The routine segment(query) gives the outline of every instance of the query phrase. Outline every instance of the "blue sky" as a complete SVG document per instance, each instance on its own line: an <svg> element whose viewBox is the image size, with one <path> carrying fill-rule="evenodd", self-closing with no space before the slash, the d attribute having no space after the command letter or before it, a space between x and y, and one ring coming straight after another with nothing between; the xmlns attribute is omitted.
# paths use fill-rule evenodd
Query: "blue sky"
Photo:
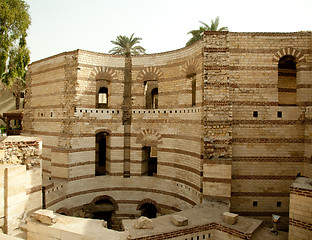
<svg viewBox="0 0 312 240"><path fill-rule="evenodd" d="M220 0L216 1L206 0L90 0L25 0L30 6L30 12L32 20L27 40L31 53L31 62L35 61L66 51L78 49L107 53L113 46L110 41L115 39L117 35L125 35L129 36L133 33L137 36L143 38L141 45L150 53L163 52L182 48L191 36L186 34L191 30L196 29L200 26L199 20L208 23L216 17L220 16L220 27L227 26L231 32L291 32L312 30L312 0L265 0L259 1L235 0Z"/></svg>

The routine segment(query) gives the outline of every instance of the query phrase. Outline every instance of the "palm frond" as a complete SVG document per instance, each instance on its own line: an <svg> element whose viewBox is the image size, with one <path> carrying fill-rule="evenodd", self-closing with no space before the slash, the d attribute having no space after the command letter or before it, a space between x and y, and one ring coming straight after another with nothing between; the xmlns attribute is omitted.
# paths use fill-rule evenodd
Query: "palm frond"
<svg viewBox="0 0 312 240"><path fill-rule="evenodd" d="M203 31L227 31L228 29L228 27L223 27L219 28L220 17L219 19L218 15L215 19L216 20L211 20L211 24L209 25L201 21L198 21L203 25L202 28L206 29Z"/></svg>
<svg viewBox="0 0 312 240"><path fill-rule="evenodd" d="M118 46L116 46L108 52L117 55L126 55L126 53L130 53L134 55L144 54L145 53L145 49L143 47L139 46L135 46L133 45L139 44L142 39L143 38L135 37L134 38L134 33L129 37L122 35L117 36L116 39L117 40L113 40L110 42Z"/></svg>
<svg viewBox="0 0 312 240"><path fill-rule="evenodd" d="M205 30L206 32L206 28L201 26L200 27L198 30L193 30L188 32L188 34L192 34L192 36L190 40L186 43L186 46L189 46L198 41L202 39L203 38L203 34Z"/></svg>
<svg viewBox="0 0 312 240"><path fill-rule="evenodd" d="M199 22L204 26L200 26L199 29L189 31L187 34L192 34L192 36L190 40L186 43L186 46L192 45L194 43L203 38L203 33L206 31L227 31L228 29L228 27L222 27L218 29L219 25L219 21L220 21L219 17L216 17L215 20L211 20L211 24L209 25L204 22L200 21Z"/></svg>
<svg viewBox="0 0 312 240"><path fill-rule="evenodd" d="M130 52L134 55L146 54L145 53L145 48L144 48L140 46L136 46L132 48L132 52Z"/></svg>
<svg viewBox="0 0 312 240"><path fill-rule="evenodd" d="M219 28L218 32L219 31L228 31L228 27L223 27Z"/></svg>
<svg viewBox="0 0 312 240"><path fill-rule="evenodd" d="M219 17L215 17L217 18L213 21L212 19L211 22L210 31L218 31L219 21Z"/></svg>
<svg viewBox="0 0 312 240"><path fill-rule="evenodd" d="M202 24L202 26L203 24L205 29L209 29L211 27L209 25L201 21L198 21Z"/></svg>

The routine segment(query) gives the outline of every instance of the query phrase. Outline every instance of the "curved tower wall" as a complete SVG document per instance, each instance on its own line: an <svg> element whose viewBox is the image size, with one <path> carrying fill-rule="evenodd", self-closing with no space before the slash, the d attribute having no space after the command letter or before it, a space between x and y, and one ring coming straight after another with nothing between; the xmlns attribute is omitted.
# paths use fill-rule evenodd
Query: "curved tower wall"
<svg viewBox="0 0 312 240"><path fill-rule="evenodd" d="M141 215L137 207L141 202L153 200L162 214L185 209L201 202L202 142L202 48L200 43L191 47L166 53L132 57L132 118L130 138L130 178L124 178L124 127L122 123L122 112L124 71L124 57L101 54L80 50L62 54L31 64L29 70L28 78L30 87L28 107L35 110L27 112L30 117L25 119L26 131L43 137L43 169L46 195L45 200L46 207L54 209L78 207L90 202L98 196L109 196L117 202L119 216ZM106 160L106 176L95 176L96 138L97 132L104 132L108 134ZM146 176L146 162L143 151L147 146L157 150L157 173L152 176ZM146 107L147 95L146 89L150 86L158 86L158 109ZM97 108L97 92L101 83L108 87L108 108ZM192 102L192 78L196 80L195 106Z"/></svg>

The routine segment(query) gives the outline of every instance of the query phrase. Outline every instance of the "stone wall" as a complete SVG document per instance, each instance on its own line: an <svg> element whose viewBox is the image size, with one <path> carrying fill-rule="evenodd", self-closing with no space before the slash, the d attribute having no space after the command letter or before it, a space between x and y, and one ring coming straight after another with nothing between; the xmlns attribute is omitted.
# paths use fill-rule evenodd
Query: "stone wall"
<svg viewBox="0 0 312 240"><path fill-rule="evenodd" d="M40 165L41 143L40 139L32 137L18 136L10 136L1 142L0 157L1 162L0 167L0 225L5 233L9 234L15 229L19 227L26 217L36 210L41 208L42 204L42 194L41 190L42 184L42 178Z"/></svg>
<svg viewBox="0 0 312 240"><path fill-rule="evenodd" d="M27 169L34 167L40 167L41 156L42 144L41 140L35 137L10 136L4 139L0 144L0 164L21 164L26 165Z"/></svg>
<svg viewBox="0 0 312 240"><path fill-rule="evenodd" d="M312 178L312 108L311 106L305 108L305 128L304 132L305 140L305 146L304 153L305 151L304 160L304 171L303 176L305 176L311 178Z"/></svg>
<svg viewBox="0 0 312 240"><path fill-rule="evenodd" d="M292 184L290 192L290 198L289 221L289 240L295 240L312 239L312 207L311 209L312 203L312 179L310 178L301 177L296 179L296 181Z"/></svg>
<svg viewBox="0 0 312 240"><path fill-rule="evenodd" d="M31 170L26 170L26 165L9 165L5 166L0 166L0 182L1 190L0 195L2 200L0 203L0 223L2 228L5 233L9 234L21 225L25 219L29 215L36 210L41 208L42 200L41 184L42 184L41 172L41 168L35 168Z"/></svg>
<svg viewBox="0 0 312 240"><path fill-rule="evenodd" d="M289 187L299 173L302 175L304 171L305 154L304 145L308 142L305 136L306 121L304 116L306 107L312 104L311 91L311 33L229 33L229 60L230 64L229 85L233 113L232 132L232 146L233 156L232 160L231 203L231 210L241 215L257 217L270 223L272 212L282 216L281 228L286 228L288 223L289 193ZM278 86L278 64L280 59L288 54L296 59L297 72L296 77L296 89L291 92L296 95L296 104L287 106L280 103L279 98L281 92Z"/></svg>

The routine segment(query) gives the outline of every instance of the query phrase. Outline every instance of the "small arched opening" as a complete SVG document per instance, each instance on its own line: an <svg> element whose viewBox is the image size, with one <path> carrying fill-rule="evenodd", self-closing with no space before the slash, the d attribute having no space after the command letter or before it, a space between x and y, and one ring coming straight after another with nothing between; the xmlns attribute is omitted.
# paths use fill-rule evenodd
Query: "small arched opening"
<svg viewBox="0 0 312 240"><path fill-rule="evenodd" d="M145 203L141 206L140 206L139 210L141 211L141 216L144 216L150 218L156 218L157 216L157 209L155 205L151 203Z"/></svg>
<svg viewBox="0 0 312 240"><path fill-rule="evenodd" d="M91 212L93 217L91 218L96 219L98 219L103 220L107 222L107 228L119 231L123 231L123 228L121 220L117 218L116 213L117 208L118 210L118 206L115 200L108 196L101 196L94 199L91 204Z"/></svg>
<svg viewBox="0 0 312 240"><path fill-rule="evenodd" d="M278 65L278 104L283 106L288 105L293 106L291 105L296 105L297 101L296 96L297 91L296 80L297 71L296 62L296 58L290 55L286 55L281 58L280 59Z"/></svg>
<svg viewBox="0 0 312 240"><path fill-rule="evenodd" d="M105 220L107 223L109 229L110 227L110 230L112 226L111 219L114 212L115 211L113 203L110 200L106 199L102 199L95 202L92 209L93 219L98 219Z"/></svg>

